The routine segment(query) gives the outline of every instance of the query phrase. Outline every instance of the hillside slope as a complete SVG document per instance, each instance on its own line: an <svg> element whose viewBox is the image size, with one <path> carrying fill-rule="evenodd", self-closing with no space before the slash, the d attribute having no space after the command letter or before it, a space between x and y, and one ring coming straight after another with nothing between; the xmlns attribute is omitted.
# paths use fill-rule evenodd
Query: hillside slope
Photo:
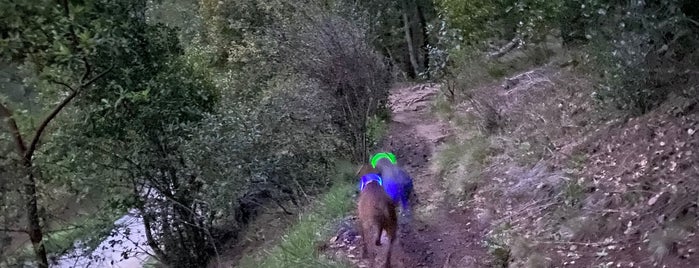
<svg viewBox="0 0 699 268"><path fill-rule="evenodd" d="M592 97L593 83L569 70L547 67L532 70L470 91L461 103L447 104L436 85L403 86L393 90L391 98L393 121L382 148L396 153L399 161L414 177L419 201L415 208L415 219L403 227L393 263L397 267L595 267L697 267L699 241L696 237L699 188L699 157L696 153L699 146L699 116L696 95L671 95L664 105L640 117L628 118L595 107ZM340 228L338 235L331 240L331 253L360 267L371 266L370 260L359 260L358 237L352 228Z"/></svg>

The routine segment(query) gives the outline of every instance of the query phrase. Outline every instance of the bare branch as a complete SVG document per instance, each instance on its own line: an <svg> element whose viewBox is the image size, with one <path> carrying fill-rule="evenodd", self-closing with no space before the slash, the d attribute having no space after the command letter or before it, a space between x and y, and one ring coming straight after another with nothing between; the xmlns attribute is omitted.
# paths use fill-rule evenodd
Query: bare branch
<svg viewBox="0 0 699 268"><path fill-rule="evenodd" d="M21 229L4 228L0 228L0 232L13 233L28 233L27 230Z"/></svg>
<svg viewBox="0 0 699 268"><path fill-rule="evenodd" d="M499 58L503 56L509 52L513 50L522 44L522 40L518 37L516 37L502 47L497 50L497 51L490 53L487 54L487 58L490 59L494 59Z"/></svg>
<svg viewBox="0 0 699 268"><path fill-rule="evenodd" d="M62 109L66 106L86 87L93 83L113 69L113 66L107 70L101 73L88 81L84 83L76 90L72 92L52 110L49 114L41 123L37 129L28 148L24 154L25 159L30 160L32 157L41 136L50 122L55 118Z"/></svg>
<svg viewBox="0 0 699 268"><path fill-rule="evenodd" d="M53 83L61 85L65 87L71 91L71 92L75 92L76 90L72 87L66 83L64 82L53 79L48 80Z"/></svg>
<svg viewBox="0 0 699 268"><path fill-rule="evenodd" d="M77 53L79 46L79 41L76 33L72 24L69 24L69 32L71 39L72 44L71 44L73 52ZM84 72L81 77L81 81L86 80L89 76L91 72L91 66L89 63L85 54L82 55L82 60L84 67ZM63 13L66 18L70 19L70 12L68 0L61 0L61 4L63 8Z"/></svg>
<svg viewBox="0 0 699 268"><path fill-rule="evenodd" d="M697 22L697 21L690 18L684 18L687 20L696 26L698 26L699 28L699 22Z"/></svg>
<svg viewBox="0 0 699 268"><path fill-rule="evenodd" d="M78 229L82 228L86 228L84 226L80 225L75 225L68 227L64 228L49 230L45 231L45 233L55 233L69 231Z"/></svg>
<svg viewBox="0 0 699 268"><path fill-rule="evenodd" d="M92 78L86 82L83 82L81 85L79 90L81 90L87 87L98 80L111 71L114 67L113 64L110 68Z"/></svg>
<svg viewBox="0 0 699 268"><path fill-rule="evenodd" d="M50 122L57 116L59 112L73 100L77 95L80 91L73 91L62 101L52 110L46 118L42 121L37 129L27 150L25 151L24 158L30 161L42 134Z"/></svg>

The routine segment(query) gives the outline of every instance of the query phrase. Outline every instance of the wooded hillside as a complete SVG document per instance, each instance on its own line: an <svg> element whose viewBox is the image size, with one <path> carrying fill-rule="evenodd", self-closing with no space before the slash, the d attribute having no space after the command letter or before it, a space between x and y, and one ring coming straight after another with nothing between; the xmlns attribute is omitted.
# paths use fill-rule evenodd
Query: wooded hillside
<svg viewBox="0 0 699 268"><path fill-rule="evenodd" d="M679 113L696 114L699 67L699 6L688 0L657 1L559 0L401 0L301 0L148 0L0 0L0 257L0 268L26 264L45 268L79 248L89 251L120 227L113 222L133 208L143 224L148 251L157 262L168 267L203 267L221 253L222 246L242 240L241 231L272 206L291 216L336 184L348 182L335 174L344 163L363 164L382 141L390 118L389 91L397 82L439 82L444 102L434 109L452 110L460 103L469 102L478 114L477 129L488 134L509 130L506 123L515 116L502 110L502 99L482 98L476 87L506 78L507 88L518 83L515 75L536 67L568 68L575 77L583 77L590 84L590 113L605 114L604 119L645 116L680 96L684 102ZM694 197L699 190L690 183L680 190ZM123 257L142 249L124 251Z"/></svg>

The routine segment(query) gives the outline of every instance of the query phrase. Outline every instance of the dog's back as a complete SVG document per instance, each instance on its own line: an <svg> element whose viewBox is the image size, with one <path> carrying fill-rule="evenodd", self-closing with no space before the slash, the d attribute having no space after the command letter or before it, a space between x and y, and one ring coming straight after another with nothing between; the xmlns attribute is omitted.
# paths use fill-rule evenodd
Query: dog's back
<svg viewBox="0 0 699 268"><path fill-rule="evenodd" d="M367 248L373 234L375 237L374 243L377 247L381 245L380 240L382 231L385 231L389 239L389 246L386 258L386 263L385 267L389 267L390 263L391 249L396 238L397 222L396 208L394 202L387 194L379 182L374 180L367 183L362 188L358 202L358 215L363 241L363 249L362 253L365 257L368 252ZM373 229L378 233L372 233Z"/></svg>
<svg viewBox="0 0 699 268"><path fill-rule="evenodd" d="M390 224L396 220L395 205L380 185L377 182L373 181L366 184L364 188L360 194L358 203L359 217L363 222L379 225L382 227L386 227L395 228Z"/></svg>

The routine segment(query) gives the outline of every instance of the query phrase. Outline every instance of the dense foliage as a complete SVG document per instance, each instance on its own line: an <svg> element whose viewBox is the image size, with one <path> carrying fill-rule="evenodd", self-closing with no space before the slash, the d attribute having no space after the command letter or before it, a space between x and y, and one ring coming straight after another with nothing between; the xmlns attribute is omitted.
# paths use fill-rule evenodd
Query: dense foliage
<svg viewBox="0 0 699 268"><path fill-rule="evenodd" d="M23 232L31 234L36 262L42 267L69 248L43 247L54 236L48 229L72 223L59 220L58 213L79 220L61 205L93 201L107 224L91 225L90 237L73 237L84 242L105 236L115 215L135 207L144 222L148 245L161 263L178 267L198 267L206 264L222 242L235 236L267 202L273 203L288 213L293 213L286 202L300 206L308 196L329 188L336 160L366 157L366 120L384 109L391 78L381 56L373 51L361 27L333 6L280 1L277 5L260 1L213 1L164 3L145 1L65 1L57 3L37 0L25 2L3 1L2 62L8 90L2 94L3 152L2 169L3 211L2 215L3 239L10 242ZM3 252L6 265L23 261L17 252ZM172 20L177 10L194 15L188 22ZM319 61L304 61L306 54L325 49ZM26 158L27 146L38 153ZM231 28L222 21L232 21L240 27ZM302 4L307 13L294 11ZM314 36L315 43L300 42ZM286 37L294 40L279 47ZM74 228L89 228L85 222Z"/></svg>
<svg viewBox="0 0 699 268"><path fill-rule="evenodd" d="M438 0L441 19L445 20L447 27L438 27L436 48L432 50L437 62L455 62L451 66L457 68L461 66L459 55L472 55L461 50L488 51L487 56L496 59L513 50L527 51L527 47L552 46L547 37L557 37L564 46L584 53L577 61L593 66L592 71L601 77L596 97L606 106L638 113L647 112L663 100L671 92L689 95L688 88L672 88L677 86L676 81L684 81L697 74L693 67L698 65L696 47L699 28L699 14L691 1L647 1L635 2L596 0L556 1L460 1ZM447 65L432 65L433 72L442 73L438 70ZM447 54L439 51L448 51L455 55L451 60L445 60Z"/></svg>
<svg viewBox="0 0 699 268"><path fill-rule="evenodd" d="M541 0L494 0L326 1L260 0L92 1L0 0L0 184L0 253L9 265L21 262L28 251L39 267L69 250L75 240L83 241L88 248L108 234L115 217L135 208L146 225L148 244L160 262L173 266L193 267L204 265L223 243L232 238L253 219L264 205L271 204L290 214L310 197L329 188L337 159L364 161L382 132L381 125L387 118L387 93L397 73L413 79L443 79L453 101L471 83L509 74L518 51L535 55L524 58L528 65L547 64L549 53L541 47L564 47L575 53L571 62L584 63L599 79L595 97L605 106L643 114L657 105L669 94L695 95L696 91L685 82L698 75L699 9L688 0L627 2L602 0L547 1ZM30 236L31 246L17 245L19 236ZM501 120L489 104L480 104L494 118ZM55 235L62 229L81 230L67 235ZM83 213L100 216L85 222ZM82 212L81 204L90 203L89 212ZM56 237L70 237L55 244Z"/></svg>

